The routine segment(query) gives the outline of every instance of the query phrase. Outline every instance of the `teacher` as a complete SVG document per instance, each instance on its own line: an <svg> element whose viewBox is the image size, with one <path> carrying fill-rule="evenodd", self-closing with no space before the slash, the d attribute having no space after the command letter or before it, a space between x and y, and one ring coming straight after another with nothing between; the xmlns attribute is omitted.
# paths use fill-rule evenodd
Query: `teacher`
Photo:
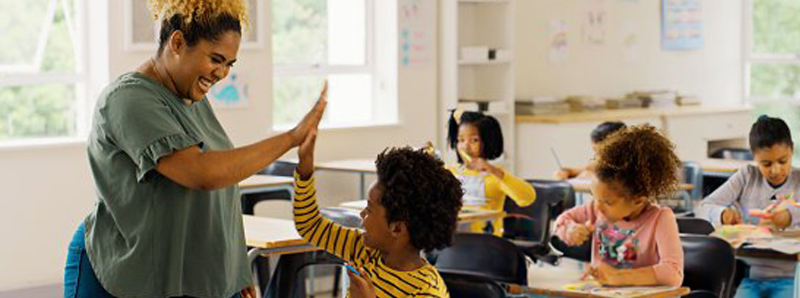
<svg viewBox="0 0 800 298"><path fill-rule="evenodd" d="M291 130L244 147L234 148L205 97L214 84L226 77L236 61L242 35L242 27L247 21L245 0L150 0L153 12L161 21L159 47L154 56L134 71L124 74L104 89L96 106L87 150L98 198L94 209L79 227L70 245L65 274L65 297L253 297L252 279L246 252L239 195L237 184L267 166L303 140L312 131L316 130L326 106L327 85L312 109L296 127Z"/></svg>

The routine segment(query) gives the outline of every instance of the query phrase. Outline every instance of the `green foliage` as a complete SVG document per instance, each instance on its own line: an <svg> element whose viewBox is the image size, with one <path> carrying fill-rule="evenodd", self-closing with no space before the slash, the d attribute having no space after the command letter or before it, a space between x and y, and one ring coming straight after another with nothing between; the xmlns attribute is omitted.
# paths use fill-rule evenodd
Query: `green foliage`
<svg viewBox="0 0 800 298"><path fill-rule="evenodd" d="M754 0L753 9L753 54L796 54L800 53L800 8L800 1L794 0ZM800 97L800 65L754 64L751 69L751 78L750 87L752 96L781 97Z"/></svg>
<svg viewBox="0 0 800 298"><path fill-rule="evenodd" d="M0 87L0 140L40 137L54 137L76 135L76 87L72 84L57 84L36 84ZM36 55L38 44L45 32L48 6L52 0L32 0L20 1L2 0L0 4L0 26L3 38L10 41L14 46L0 47L0 67L36 66ZM56 12L46 39L39 69L34 69L34 74L74 74L76 70L76 58L68 21L60 1L56 1ZM75 21L74 11L70 11L70 20ZM7 75L12 76L16 74L13 70ZM73 5L74 1L70 0L67 5ZM31 75L27 70L23 75Z"/></svg>

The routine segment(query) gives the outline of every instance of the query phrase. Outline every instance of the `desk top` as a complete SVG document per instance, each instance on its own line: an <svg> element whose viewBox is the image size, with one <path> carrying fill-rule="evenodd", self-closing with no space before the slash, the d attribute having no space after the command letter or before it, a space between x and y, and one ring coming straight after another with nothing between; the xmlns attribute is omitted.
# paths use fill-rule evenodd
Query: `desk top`
<svg viewBox="0 0 800 298"><path fill-rule="evenodd" d="M531 296L540 295L548 297L573 297L578 298L589 297L593 298L602 297L629 297L627 298L652 297L658 298L665 297L673 297L685 295L689 293L691 289L684 287L677 288L661 287L651 287L619 288L613 289L603 288L592 290L565 290L564 286L579 283L584 271L578 268L579 261L568 259L562 259L561 265L553 267L549 265L529 267L528 280L529 284L527 287L511 285L509 291Z"/></svg>
<svg viewBox="0 0 800 298"><path fill-rule="evenodd" d="M477 209L479 208L464 207L459 213L458 217L458 221L462 223L478 221L499 219L504 218L507 214L503 211L491 210ZM357 210L361 210L365 208L367 204L367 200L358 200L356 201L352 201L341 203L340 206L341 207Z"/></svg>
<svg viewBox="0 0 800 298"><path fill-rule="evenodd" d="M582 178L577 178L573 179L565 180L572 185L575 192L580 193L591 193L590 187L591 181L590 179ZM689 190L693 190L694 186L692 184L682 183L677 188L682 191Z"/></svg>
<svg viewBox="0 0 800 298"><path fill-rule="evenodd" d="M299 252L317 250L316 248L308 247L307 242L297 232L293 221L289 220L264 217L260 217L249 215L243 215L244 232L247 246L265 249L296 248L295 250L283 252L286 253L295 253Z"/></svg>
<svg viewBox="0 0 800 298"><path fill-rule="evenodd" d="M239 183L240 189L247 189L252 188L272 186L287 185L292 186L294 179L291 177L278 176L268 175L262 175L254 175L247 178Z"/></svg>
<svg viewBox="0 0 800 298"><path fill-rule="evenodd" d="M751 161L734 160L726 159L720 159L711 158L699 161L698 162L704 172L734 173L739 169L744 166L753 162Z"/></svg>
<svg viewBox="0 0 800 298"><path fill-rule="evenodd" d="M314 165L316 169L327 170L345 171L349 172L368 173L376 173L377 171L374 159L348 159L346 160L339 160L324 162L320 162Z"/></svg>

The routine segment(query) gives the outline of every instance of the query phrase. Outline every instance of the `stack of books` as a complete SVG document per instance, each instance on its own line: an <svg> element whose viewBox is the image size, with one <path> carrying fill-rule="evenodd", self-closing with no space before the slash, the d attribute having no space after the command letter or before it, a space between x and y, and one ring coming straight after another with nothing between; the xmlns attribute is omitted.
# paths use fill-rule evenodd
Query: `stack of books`
<svg viewBox="0 0 800 298"><path fill-rule="evenodd" d="M595 111L598 110L603 109L605 105L603 101L596 98L592 96L581 96L578 95L574 96L569 96L564 100L570 107L570 111L573 112Z"/></svg>
<svg viewBox="0 0 800 298"><path fill-rule="evenodd" d="M532 115L536 116L541 115L555 115L564 114L570 112L570 105L565 100L554 97L546 97L540 96L537 97L517 99L515 102L515 110L517 115Z"/></svg>
<svg viewBox="0 0 800 298"><path fill-rule="evenodd" d="M691 95L678 95L676 99L676 104L680 106L687 106L700 105L701 103L699 99L699 97Z"/></svg>
<svg viewBox="0 0 800 298"><path fill-rule="evenodd" d="M642 101L642 106L645 107L657 108L672 107L676 106L676 100L677 96L675 92L666 90L655 90L653 91L635 91L628 94L627 97L637 98Z"/></svg>
<svg viewBox="0 0 800 298"><path fill-rule="evenodd" d="M639 98L626 96L622 98L612 98L606 99L605 103L607 109L619 109L642 108L642 102Z"/></svg>

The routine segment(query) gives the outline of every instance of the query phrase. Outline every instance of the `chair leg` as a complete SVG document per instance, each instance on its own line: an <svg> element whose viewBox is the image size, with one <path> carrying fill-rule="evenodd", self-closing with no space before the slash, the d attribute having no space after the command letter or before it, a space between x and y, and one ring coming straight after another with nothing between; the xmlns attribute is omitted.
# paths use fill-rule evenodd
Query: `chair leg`
<svg viewBox="0 0 800 298"><path fill-rule="evenodd" d="M340 284L342 270L338 268L334 270L333 286L332 297L338 297L339 288L339 284Z"/></svg>

